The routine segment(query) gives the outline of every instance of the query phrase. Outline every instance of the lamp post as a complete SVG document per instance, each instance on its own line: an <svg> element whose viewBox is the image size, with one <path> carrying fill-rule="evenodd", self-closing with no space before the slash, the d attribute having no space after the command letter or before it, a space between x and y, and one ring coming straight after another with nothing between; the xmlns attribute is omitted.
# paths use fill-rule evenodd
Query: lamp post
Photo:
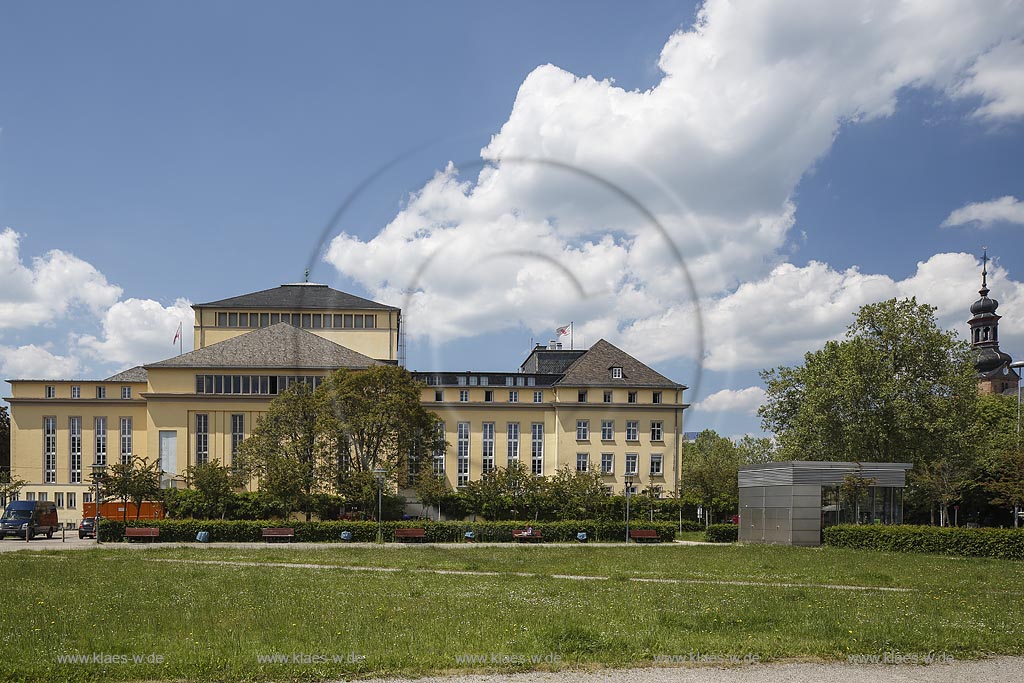
<svg viewBox="0 0 1024 683"><path fill-rule="evenodd" d="M377 543L383 543L382 532L382 491L387 471L386 469L379 467L373 470L373 474L378 484L378 509L377 514L378 520Z"/></svg>
<svg viewBox="0 0 1024 683"><path fill-rule="evenodd" d="M630 473L626 473L624 476L625 488L626 510L626 520L625 543L629 544L630 518L630 500L631 490L634 480L634 474Z"/></svg>
<svg viewBox="0 0 1024 683"><path fill-rule="evenodd" d="M1017 408L1017 415L1016 428L1017 442L1018 448L1020 445L1021 419L1021 383L1019 379L1017 390L1018 395ZM1019 370L1024 367L1024 361L1015 361L1008 366L1012 369ZM1022 373L1018 372L1018 376Z"/></svg>
<svg viewBox="0 0 1024 683"><path fill-rule="evenodd" d="M100 493L100 481L105 469L105 465L93 463L91 467L91 473L94 484L94 528L96 543L101 544L99 532L99 515Z"/></svg>

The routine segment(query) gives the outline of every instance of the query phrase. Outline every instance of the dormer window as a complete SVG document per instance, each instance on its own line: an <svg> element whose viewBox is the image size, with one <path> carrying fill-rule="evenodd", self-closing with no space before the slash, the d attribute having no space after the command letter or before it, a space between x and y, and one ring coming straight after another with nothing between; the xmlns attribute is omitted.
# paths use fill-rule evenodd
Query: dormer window
<svg viewBox="0 0 1024 683"><path fill-rule="evenodd" d="M615 366L611 368L611 375L612 379L623 379L623 371L622 367Z"/></svg>

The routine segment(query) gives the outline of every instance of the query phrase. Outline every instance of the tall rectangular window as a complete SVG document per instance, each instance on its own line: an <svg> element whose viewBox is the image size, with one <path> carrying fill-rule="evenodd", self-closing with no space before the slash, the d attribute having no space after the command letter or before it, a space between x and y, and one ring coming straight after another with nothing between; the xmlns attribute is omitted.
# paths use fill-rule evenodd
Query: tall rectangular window
<svg viewBox="0 0 1024 683"><path fill-rule="evenodd" d="M196 414L196 427L195 432L196 444L195 442L196 464L198 465L207 463L209 458L209 418L208 414Z"/></svg>
<svg viewBox="0 0 1024 683"><path fill-rule="evenodd" d="M519 440L520 436L519 423L507 423L507 464L510 465L514 462L519 462Z"/></svg>
<svg viewBox="0 0 1024 683"><path fill-rule="evenodd" d="M55 386L51 385L47 385L45 388L45 398L50 399L55 398Z"/></svg>
<svg viewBox="0 0 1024 683"><path fill-rule="evenodd" d="M64 492L55 492L55 506L58 508L64 508Z"/></svg>
<svg viewBox="0 0 1024 683"><path fill-rule="evenodd" d="M638 421L626 421L626 441L638 441Z"/></svg>
<svg viewBox="0 0 1024 683"><path fill-rule="evenodd" d="M601 458L601 470L602 474L614 474L614 454L610 453L602 453Z"/></svg>
<svg viewBox="0 0 1024 683"><path fill-rule="evenodd" d="M662 392L658 391L659 392L653 392L652 397L652 403L657 404L662 404Z"/></svg>
<svg viewBox="0 0 1024 683"><path fill-rule="evenodd" d="M120 420L120 458L122 464L126 464L131 460L133 445L133 426L131 417L122 417Z"/></svg>
<svg viewBox="0 0 1024 683"><path fill-rule="evenodd" d="M227 312L218 312L216 320L218 327L227 327Z"/></svg>
<svg viewBox="0 0 1024 683"><path fill-rule="evenodd" d="M67 508L73 509L77 507L76 504L76 492L67 492L66 496Z"/></svg>
<svg viewBox="0 0 1024 683"><path fill-rule="evenodd" d="M232 464L235 465L235 458L238 454L239 448L244 438L244 414L231 414L231 446Z"/></svg>
<svg viewBox="0 0 1024 683"><path fill-rule="evenodd" d="M444 400L443 395L443 390L435 390L434 395L435 393L434 398L435 402L441 402Z"/></svg>
<svg viewBox="0 0 1024 683"><path fill-rule="evenodd" d="M70 483L82 483L82 418L79 416L69 418L69 447Z"/></svg>
<svg viewBox="0 0 1024 683"><path fill-rule="evenodd" d="M43 435L44 441L43 445L44 467L44 483L56 483L56 417L51 416L43 417Z"/></svg>
<svg viewBox="0 0 1024 683"><path fill-rule="evenodd" d="M650 474L653 476L661 476L663 473L663 458L662 454L652 454L650 461Z"/></svg>
<svg viewBox="0 0 1024 683"><path fill-rule="evenodd" d="M578 402L584 403L588 401L587 400L588 392L585 390L579 390L578 393Z"/></svg>
<svg viewBox="0 0 1024 683"><path fill-rule="evenodd" d="M589 420L576 420L576 439L579 441L584 441L589 440Z"/></svg>
<svg viewBox="0 0 1024 683"><path fill-rule="evenodd" d="M651 441L655 442L659 442L663 440L663 421L651 421Z"/></svg>
<svg viewBox="0 0 1024 683"><path fill-rule="evenodd" d="M587 472L589 469L589 455L586 453L577 453L576 460L576 472Z"/></svg>
<svg viewBox="0 0 1024 683"><path fill-rule="evenodd" d="M625 457L625 474L630 475L636 475L638 472L638 454L634 453L627 453Z"/></svg>
<svg viewBox="0 0 1024 683"><path fill-rule="evenodd" d="M634 404L638 402L638 392L634 391L630 391L627 395L627 402Z"/></svg>
<svg viewBox="0 0 1024 683"><path fill-rule="evenodd" d="M601 425L601 439L604 441L610 441L614 440L614 420L602 420Z"/></svg>
<svg viewBox="0 0 1024 683"><path fill-rule="evenodd" d="M509 392L509 396L508 403L519 403L519 392L514 390Z"/></svg>
<svg viewBox="0 0 1024 683"><path fill-rule="evenodd" d="M106 393L106 387L102 386L96 386L96 399L106 399L107 394Z"/></svg>
<svg viewBox="0 0 1024 683"><path fill-rule="evenodd" d="M543 390L537 390L533 392L533 399L534 403L539 403L543 402Z"/></svg>
<svg viewBox="0 0 1024 683"><path fill-rule="evenodd" d="M613 392L609 390L603 392L603 403L611 403L613 396Z"/></svg>
<svg viewBox="0 0 1024 683"><path fill-rule="evenodd" d="M96 417L94 420L95 442L95 454L94 463L103 466L107 464L107 417Z"/></svg>
<svg viewBox="0 0 1024 683"><path fill-rule="evenodd" d="M71 399L77 399L81 398L81 386L71 386Z"/></svg>
<svg viewBox="0 0 1024 683"><path fill-rule="evenodd" d="M469 390L460 390L459 395L459 402L469 402Z"/></svg>
<svg viewBox="0 0 1024 683"><path fill-rule="evenodd" d="M482 425L482 469L484 473L488 472L495 469L495 424L492 422L484 422Z"/></svg>
<svg viewBox="0 0 1024 683"><path fill-rule="evenodd" d="M445 422L439 422L437 427L438 431L438 438L439 444L438 448L434 450L433 457L433 471L436 476L444 475L445 471Z"/></svg>
<svg viewBox="0 0 1024 683"><path fill-rule="evenodd" d="M459 422L457 425L457 486L463 486L468 483L469 479L470 455L470 423L466 422Z"/></svg>
<svg viewBox="0 0 1024 683"><path fill-rule="evenodd" d="M531 424L531 471L534 475L539 476L543 475L544 436L544 424L535 422Z"/></svg>
<svg viewBox="0 0 1024 683"><path fill-rule="evenodd" d="M493 390L485 390L484 395L484 401L487 402L493 402L494 397L494 393Z"/></svg>
<svg viewBox="0 0 1024 683"><path fill-rule="evenodd" d="M131 398L131 387L125 386L121 388L121 398L126 400Z"/></svg>

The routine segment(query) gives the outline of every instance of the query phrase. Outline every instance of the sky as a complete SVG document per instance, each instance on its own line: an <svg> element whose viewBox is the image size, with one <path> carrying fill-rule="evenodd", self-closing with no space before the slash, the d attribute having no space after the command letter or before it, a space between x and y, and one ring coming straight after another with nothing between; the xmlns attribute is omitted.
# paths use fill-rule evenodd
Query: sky
<svg viewBox="0 0 1024 683"><path fill-rule="evenodd" d="M572 342L583 349L602 337L688 387L685 430L713 429L730 436L760 432L761 368L800 363L804 353L842 336L860 305L909 295L936 307L939 324L966 337L968 308L978 295L982 247L989 247L989 285L1000 304L1002 349L1019 359L1024 349L1024 2L928 1L711 0L697 3L651 2L242 3L5 3L0 9L0 378L97 378L175 354L174 331L193 323L190 306L305 278L403 308L410 370L515 370L533 344L555 339L554 329L573 322Z"/></svg>

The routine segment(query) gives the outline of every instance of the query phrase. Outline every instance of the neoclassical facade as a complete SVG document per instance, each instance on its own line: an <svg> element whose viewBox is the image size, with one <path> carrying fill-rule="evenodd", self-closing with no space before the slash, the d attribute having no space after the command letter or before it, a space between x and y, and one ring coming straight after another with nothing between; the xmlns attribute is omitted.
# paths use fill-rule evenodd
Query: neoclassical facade
<svg viewBox="0 0 1024 683"><path fill-rule="evenodd" d="M276 394L298 381L317 386L328 373L339 368L362 369L376 364L400 362L401 310L316 284L293 284L194 306L194 351L135 368L101 380L11 380L12 476L29 482L20 497L56 501L62 521L76 522L89 499L92 464L108 464L134 456L159 461L165 487L182 486L186 468L208 460L230 465L239 446ZM628 474L634 489L670 495L676 491L686 386L671 381L603 339L586 350L563 349L557 344L536 347L518 368L503 372L413 372L422 385L422 403L443 420L448 448L433 455L433 470L456 488L492 469L519 460L538 476L553 474L562 467L601 471L610 491L622 492Z"/></svg>

